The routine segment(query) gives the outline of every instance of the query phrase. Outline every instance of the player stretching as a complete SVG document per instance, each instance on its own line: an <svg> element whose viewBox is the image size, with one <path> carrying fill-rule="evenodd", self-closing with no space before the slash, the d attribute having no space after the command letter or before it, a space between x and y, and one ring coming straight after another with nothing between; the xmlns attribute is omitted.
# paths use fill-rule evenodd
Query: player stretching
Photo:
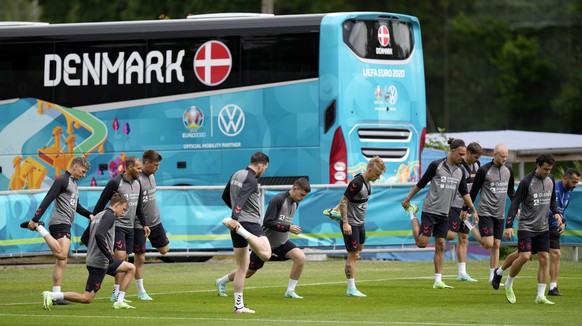
<svg viewBox="0 0 582 326"><path fill-rule="evenodd" d="M301 234L301 228L297 225L292 224L294 216L299 204L311 190L311 186L306 178L299 178L294 183L291 190L277 195L271 199L266 212L263 225L263 230L269 240L273 255L269 261L282 261L292 259L293 263L287 288L284 297L298 299L304 298L296 293L295 289L304 267L305 261L305 256L302 250L289 240L290 233L297 234ZM245 278L249 278L264 266L264 262L254 252L251 252L249 267ZM227 296L226 289L226 283L233 281L237 270L233 270L228 274L217 280L216 284L219 296Z"/></svg>
<svg viewBox="0 0 582 326"><path fill-rule="evenodd" d="M116 193L111 196L110 207L96 215L92 220L82 237L82 242L87 245L86 266L89 273L84 293L66 292L51 292L47 291L43 292L43 305L46 310L50 310L54 299L61 299L88 304L92 302L99 289L106 274L113 276L117 274L122 276L121 288L118 298L113 304L113 309L131 309L135 308L123 301L125 293L134 275L135 269L133 264L114 258L112 250L114 243L115 227L114 223L116 218L122 216L127 208L127 199L122 195Z"/></svg>
<svg viewBox="0 0 582 326"><path fill-rule="evenodd" d="M347 296L354 297L366 297L366 295L358 290L355 285L356 265L356 261L360 258L360 254L364 248L366 235L364 222L368 205L368 200L372 193L371 182L375 181L385 172L386 168L384 161L379 157L375 155L368 163L366 170L361 174L356 175L348 185L339 203L332 211L338 211L341 215L341 220L340 224L342 229L345 246L348 253L345 266L345 273L347 281ZM324 211L324 214L332 216L329 209Z"/></svg>
<svg viewBox="0 0 582 326"><path fill-rule="evenodd" d="M19 226L32 230L36 230L45 240L56 258L56 260L53 271L53 285L52 292L61 292L61 287L62 279L68 259L68 253L70 248L71 228L74 218L75 212L89 219L93 217L93 214L82 206L78 201L79 195L77 181L85 176L91 164L83 157L74 157L71 162L69 169L63 174L55 180L36 212L32 220L24 222ZM48 224L49 232L44 227L44 222L40 221L41 217L49 206L55 200L55 209L50 218ZM54 302L55 305L60 305L69 304L69 302L59 299Z"/></svg>
<svg viewBox="0 0 582 326"><path fill-rule="evenodd" d="M270 244L261 227L261 209L259 205L259 191L257 179L268 169L269 159L267 155L261 152L256 152L251 156L250 164L247 168L234 173L227 184L222 195L223 200L231 210L232 218L228 217L221 222L230 230L237 267L233 282L234 294L234 313L238 314L245 313L255 313L255 311L248 308L244 305L243 295L244 285L250 259L248 247L250 245L254 253L263 261L268 261L272 255Z"/></svg>
<svg viewBox="0 0 582 326"><path fill-rule="evenodd" d="M431 162L426 172L410 192L402 203L402 207L407 211L410 205L410 201L430 180L430 189L424 200L421 217L422 223L421 225L415 215L411 214L412 231L416 244L419 248L424 248L428 245L431 235L435 237L434 267L435 271L433 288L438 289L453 288L442 281L442 274L445 246L445 241L448 231L448 215L456 193L459 192L468 206L474 211L474 219L478 223L478 215L468 193L464 171L460 164L467 151L464 141L460 139L449 139L450 153L444 158Z"/></svg>

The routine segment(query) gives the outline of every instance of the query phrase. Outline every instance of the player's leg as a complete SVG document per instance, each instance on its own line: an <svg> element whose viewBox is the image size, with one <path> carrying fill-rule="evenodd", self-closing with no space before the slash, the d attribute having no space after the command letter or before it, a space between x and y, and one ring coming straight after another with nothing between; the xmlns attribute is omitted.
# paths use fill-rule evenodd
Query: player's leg
<svg viewBox="0 0 582 326"><path fill-rule="evenodd" d="M548 294L550 296L561 296L557 286L558 278L560 267L561 251L560 246L560 232L556 229L551 229L550 232L550 261L549 266L550 280L550 284Z"/></svg>
<svg viewBox="0 0 582 326"><path fill-rule="evenodd" d="M489 284L492 284L495 277L496 270L499 265L499 260L501 240L503 235L504 221L503 219L492 219L493 223L493 245L490 250L490 269ZM500 284L500 278L497 282ZM502 275L503 270L501 270Z"/></svg>
<svg viewBox="0 0 582 326"><path fill-rule="evenodd" d="M217 295L225 297L227 296L226 288L226 284L233 281L237 270L235 269L222 277L217 279L215 283L217 290ZM251 252L250 257L249 267L246 273L246 278L250 278L255 274L257 270L263 267L264 263L254 252Z"/></svg>
<svg viewBox="0 0 582 326"><path fill-rule="evenodd" d="M66 266L68 262L68 254L70 247L70 225L66 224L59 224L55 225L52 225L49 227L52 238L56 239L59 245L60 251L60 255L56 257L55 266L54 264L52 279L53 277L53 287L52 292L61 292L61 288L62 280ZM55 305L67 305L71 303L67 301L62 299L57 299L52 303Z"/></svg>
<svg viewBox="0 0 582 326"><path fill-rule="evenodd" d="M362 297L367 296L358 290L355 284L356 266L356 262L360 257L359 253L363 250L364 246L364 238L362 238L361 228L363 228L363 225L359 226L355 225L351 225L352 229L352 233L349 235L343 234L344 241L347 252L348 253L345 265L345 270L344 270L347 282L347 296Z"/></svg>
<svg viewBox="0 0 582 326"><path fill-rule="evenodd" d="M447 216L440 216L442 217L433 216L433 219L435 222L432 229L435 240L434 262L434 266L435 274L433 288L442 289L453 288L445 284L442 280L442 274L444 258L445 246L445 240L448 230L448 220ZM424 225L424 219L423 221L423 227Z"/></svg>
<svg viewBox="0 0 582 326"><path fill-rule="evenodd" d="M539 263L538 272L538 282L537 293L535 303L542 304L555 304L546 298L545 293L546 288L546 284L548 277L549 258L550 244L550 231L544 231L546 232L536 233L532 240L532 254L537 254Z"/></svg>
<svg viewBox="0 0 582 326"><path fill-rule="evenodd" d="M298 295L295 291L296 286L298 282L304 268L305 262L305 254L291 242L288 241L276 250L275 255L276 253L279 257L282 253L285 259L291 259L293 263L290 273L289 279L286 292L285 291L284 297L289 298L300 299L304 297Z"/></svg>
<svg viewBox="0 0 582 326"><path fill-rule="evenodd" d="M114 258L123 261L127 261L130 253L131 255L133 248L133 228L116 227L115 230ZM122 283L122 276L117 274L114 277L115 281L114 282L113 292L110 298L110 302L116 302L118 297L121 281ZM131 302L130 300L124 299L125 302Z"/></svg>
<svg viewBox="0 0 582 326"><path fill-rule="evenodd" d="M169 244L169 240L166 233L165 229L161 223L155 226L151 227L150 226L151 232L148 238L149 238L151 244L160 254L165 255L170 250Z"/></svg>
<svg viewBox="0 0 582 326"><path fill-rule="evenodd" d="M146 241L145 232L143 228L134 228L134 243L133 247L135 271L135 282L137 287L138 293L138 300L150 301L153 300L147 293L144 286L144 266L146 258Z"/></svg>
<svg viewBox="0 0 582 326"><path fill-rule="evenodd" d="M434 225L438 222L439 218L438 216L433 214L422 212L421 217L422 226L419 222L417 218L411 219L413 233L417 247L422 248L426 247L430 241L434 229ZM443 238L446 237L447 232L445 231ZM446 215L444 218L446 219Z"/></svg>
<svg viewBox="0 0 582 326"><path fill-rule="evenodd" d="M134 307L127 304L128 301L125 298L126 293L135 275L136 270L135 265L126 261L115 259L113 263L108 267L107 274L109 275L120 276L119 291L116 300L113 304L114 309L133 309Z"/></svg>
<svg viewBox="0 0 582 326"><path fill-rule="evenodd" d="M84 293L66 292L55 292L43 291L43 305L46 310L51 310L54 301L65 300L87 304L92 302L98 290L99 289L106 274L106 270L104 269L93 268L88 266L87 268L89 272L86 285L85 291Z"/></svg>
<svg viewBox="0 0 582 326"><path fill-rule="evenodd" d="M222 220L223 225L233 232L242 237L248 244L255 253L264 261L268 261L272 255L270 244L268 240L265 236L260 225L256 223L252 223L244 222L241 223L231 218L228 217Z"/></svg>
<svg viewBox="0 0 582 326"><path fill-rule="evenodd" d="M245 307L244 302L243 294L245 281L249 263L250 257L248 247L235 247L234 249L233 247L235 259L237 267L233 282L234 296L235 303L234 310L235 313L254 313L254 311L249 309Z"/></svg>

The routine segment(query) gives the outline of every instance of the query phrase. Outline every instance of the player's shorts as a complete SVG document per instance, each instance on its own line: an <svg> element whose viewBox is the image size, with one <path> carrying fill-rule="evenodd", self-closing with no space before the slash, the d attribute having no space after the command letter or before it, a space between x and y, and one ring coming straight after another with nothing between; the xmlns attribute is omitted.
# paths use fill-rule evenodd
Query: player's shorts
<svg viewBox="0 0 582 326"><path fill-rule="evenodd" d="M479 216L479 232L482 237L489 237L493 235L494 239L501 240L502 238L504 227L504 220L495 218L490 216Z"/></svg>
<svg viewBox="0 0 582 326"><path fill-rule="evenodd" d="M285 257L286 254L297 247L294 243L288 240L282 245L272 250L272 255L269 261L285 261L289 259ZM258 255L256 255L254 251L252 251L250 257L249 270L256 270L261 269L264 265L264 261L262 261Z"/></svg>
<svg viewBox="0 0 582 326"><path fill-rule="evenodd" d="M115 227L115 239L114 250L120 251L124 251L128 254L132 254L134 239L134 229L132 228Z"/></svg>
<svg viewBox="0 0 582 326"><path fill-rule="evenodd" d="M260 224L256 223L246 222L239 222L241 226L245 228L248 232L258 237L265 236L262 228ZM244 238L233 231L231 231L231 237L233 245L233 248L244 248L248 246L248 241Z"/></svg>
<svg viewBox="0 0 582 326"><path fill-rule="evenodd" d="M85 291L89 292L93 292L97 293L99 291L104 279L105 275L115 276L117 272L116 271L119 266L124 262L119 259L114 259L114 262L106 268L100 268L88 266L86 267L89 273L87 280Z"/></svg>
<svg viewBox="0 0 582 326"><path fill-rule="evenodd" d="M440 215L429 213L423 211L421 217L420 234L429 237L433 236L436 238L446 238L448 231L448 217L445 215Z"/></svg>
<svg viewBox="0 0 582 326"><path fill-rule="evenodd" d="M51 235L54 239L58 239L66 237L70 240L71 238L71 231L70 233L71 225L69 224L55 224L49 226L49 231Z"/></svg>
<svg viewBox="0 0 582 326"><path fill-rule="evenodd" d="M550 249L560 249L560 239L561 233L559 232L560 228L559 227L555 227L550 229Z"/></svg>
<svg viewBox="0 0 582 326"><path fill-rule="evenodd" d="M540 252L549 252L550 246L550 231L537 232L521 231L518 230L518 252L530 252L533 254Z"/></svg>
<svg viewBox="0 0 582 326"><path fill-rule="evenodd" d="M347 235L342 232L346 249L348 252L353 251L359 251L359 245L365 243L366 233L364 224L358 226L350 224L352 231L352 235Z"/></svg>
<svg viewBox="0 0 582 326"><path fill-rule="evenodd" d="M462 219L460 218L461 208L453 207L451 207L449 211L448 218L448 226L449 230L458 233L468 234L470 232L469 230Z"/></svg>
<svg viewBox="0 0 582 326"><path fill-rule="evenodd" d="M145 254L146 252L146 243L145 230L142 228L134 228L133 231L134 231L133 238L133 253L138 254Z"/></svg>
<svg viewBox="0 0 582 326"><path fill-rule="evenodd" d="M157 224L157 225L150 227L151 232L150 233L149 237L148 237L153 248L162 248L169 245L169 240L166 233L165 229L162 224L162 223Z"/></svg>

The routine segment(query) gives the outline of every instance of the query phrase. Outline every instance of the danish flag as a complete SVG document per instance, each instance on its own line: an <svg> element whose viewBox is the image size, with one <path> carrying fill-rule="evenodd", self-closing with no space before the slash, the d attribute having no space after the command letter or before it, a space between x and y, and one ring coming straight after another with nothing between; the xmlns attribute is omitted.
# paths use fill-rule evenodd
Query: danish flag
<svg viewBox="0 0 582 326"><path fill-rule="evenodd" d="M197 51L194 57L193 66L195 74L199 81L208 86L215 86L220 84L228 77L232 67L232 57L228 48L224 43L217 41L208 41L201 46Z"/></svg>

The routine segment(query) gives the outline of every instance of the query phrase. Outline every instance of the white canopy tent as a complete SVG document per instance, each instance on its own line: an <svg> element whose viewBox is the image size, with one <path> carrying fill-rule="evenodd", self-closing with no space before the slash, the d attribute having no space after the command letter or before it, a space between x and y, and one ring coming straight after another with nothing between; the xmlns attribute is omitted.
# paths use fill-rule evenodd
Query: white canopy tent
<svg viewBox="0 0 582 326"><path fill-rule="evenodd" d="M499 131L478 131L445 133L448 138L459 138L464 140L466 144L473 142L477 142L483 147L485 156L493 156L493 151L495 146L500 143L504 144L508 147L509 153L508 163L518 164L518 171L519 179L523 178L525 174L524 167L524 162L535 162L537 156L542 153L548 153L553 154L557 161L567 161L582 160L582 135L574 134L523 131L511 130L501 130ZM438 139L440 134L430 134L426 137L430 139Z"/></svg>

